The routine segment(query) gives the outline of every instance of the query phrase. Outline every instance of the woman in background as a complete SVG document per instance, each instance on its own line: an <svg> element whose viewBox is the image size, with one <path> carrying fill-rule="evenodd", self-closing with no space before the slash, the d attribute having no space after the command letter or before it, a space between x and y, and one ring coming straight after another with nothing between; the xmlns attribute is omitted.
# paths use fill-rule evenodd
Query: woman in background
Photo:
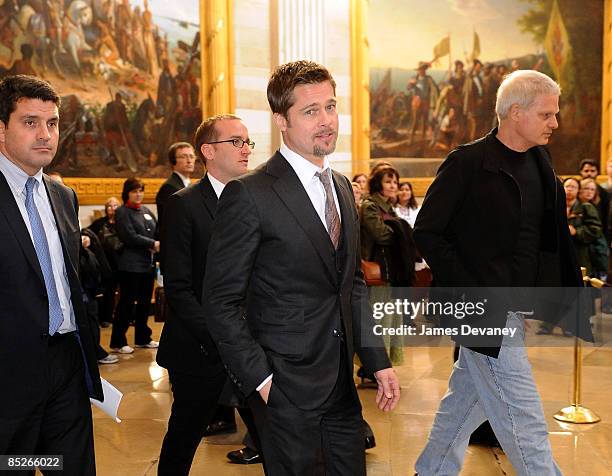
<svg viewBox="0 0 612 476"><path fill-rule="evenodd" d="M151 339L152 332L147 323L151 302L155 272L153 257L159 250L159 242L154 239L156 232L157 222L152 212L142 204L144 197L144 184L139 178L128 178L124 183L122 195L123 205L116 210L116 227L117 233L124 246L118 257L119 283L120 297L112 330L110 347L113 351L126 354L132 353L134 349L127 344L126 334L131 320L135 321L135 347L157 348L159 343Z"/></svg>
<svg viewBox="0 0 612 476"><path fill-rule="evenodd" d="M595 242L602 233L602 227L598 212L595 206L588 202L583 203L578 199L580 192L581 184L576 178L566 178L563 183L566 197L566 207L569 230L576 253L578 266L586 268L588 276L592 276L593 270L590 254L590 245ZM542 322L536 334L551 334L554 328L553 324L546 322ZM563 334L568 337L572 335L567 329Z"/></svg>
<svg viewBox="0 0 612 476"><path fill-rule="evenodd" d="M608 258L609 250L603 227L603 224L606 223L607 217L601 216L601 210L599 206L601 200L597 184L594 179L590 178L581 179L580 186L579 200L583 203L590 203L596 208L602 225L602 232L595 241L589 245L589 252L593 274L588 276L596 277L606 282L608 270Z"/></svg>
<svg viewBox="0 0 612 476"><path fill-rule="evenodd" d="M408 222L409 225L413 228L418 213L420 209L413 192L413 188L411 182L404 182L399 187L396 203L394 207L394 210L398 216Z"/></svg>
<svg viewBox="0 0 612 476"><path fill-rule="evenodd" d="M99 318L101 327L109 327L112 323L115 310L115 295L118 285L118 255L123 246L117 235L115 225L115 213L120 204L119 200L115 197L109 197L105 204L105 215L95 220L88 228L94 232L100 241L111 269L111 276L103 284L103 296L99 303Z"/></svg>
<svg viewBox="0 0 612 476"><path fill-rule="evenodd" d="M364 199L368 192L368 178L366 174L360 173L362 174L356 174L351 181L360 185L362 194L362 199L363 197Z"/></svg>
<svg viewBox="0 0 612 476"><path fill-rule="evenodd" d="M392 205L397 198L399 175L396 169L387 166L378 168L371 177L369 183L370 195L363 201L360 211L361 249L362 259L377 263L380 268L383 285L370 287L370 298L372 302L386 302L392 300L392 287L403 287L412 286L414 279L414 267L415 249L410 228L407 223L397 217ZM391 362L395 365L403 363L403 340L401 336L385 336L385 343ZM401 315L386 315L380 323L386 328L402 326L403 321Z"/></svg>

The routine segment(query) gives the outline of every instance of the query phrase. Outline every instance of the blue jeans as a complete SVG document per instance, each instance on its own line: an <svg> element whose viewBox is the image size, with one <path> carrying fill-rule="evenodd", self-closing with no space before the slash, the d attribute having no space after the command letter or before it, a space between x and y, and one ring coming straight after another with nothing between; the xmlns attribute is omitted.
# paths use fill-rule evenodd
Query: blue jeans
<svg viewBox="0 0 612 476"><path fill-rule="evenodd" d="M488 419L502 447L518 475L531 476L562 475L561 471L553 459L541 402L534 380L524 344L524 320L521 312L509 312L506 327L516 329L514 336L504 336L498 359L461 347L458 360L455 364L450 378L448 391L441 402L426 446L416 462L416 470L420 476L434 476L456 475L460 472L471 433Z"/></svg>

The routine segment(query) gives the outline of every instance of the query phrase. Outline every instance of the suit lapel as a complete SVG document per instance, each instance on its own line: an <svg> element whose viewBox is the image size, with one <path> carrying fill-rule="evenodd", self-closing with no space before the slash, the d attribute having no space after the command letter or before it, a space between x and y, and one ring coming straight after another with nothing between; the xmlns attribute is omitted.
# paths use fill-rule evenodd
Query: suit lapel
<svg viewBox="0 0 612 476"><path fill-rule="evenodd" d="M197 185L202 195L203 200L206 208L213 219L215 218L216 210L218 199L210 181L207 174Z"/></svg>
<svg viewBox="0 0 612 476"><path fill-rule="evenodd" d="M267 171L278 177L272 186L279 197L294 217L306 235L311 241L331 279L334 283L337 278L333 256L334 250L330 237L316 212L308 195L298 177L293 169L279 152L268 161Z"/></svg>
<svg viewBox="0 0 612 476"><path fill-rule="evenodd" d="M59 191L59 186L46 176L43 174L43 182L46 188L50 203L51 209L53 213L58 230L66 267L66 271L69 277L71 276L78 277L77 270L75 263L78 263L78 256L75 254L71 254L71 251L77 251L79 250L70 250L67 246L67 238L68 232L65 213L63 213L63 207L65 206Z"/></svg>
<svg viewBox="0 0 612 476"><path fill-rule="evenodd" d="M182 180L177 173L173 172L173 173L170 179L173 185L180 190L184 188L185 188L185 186Z"/></svg>
<svg viewBox="0 0 612 476"><path fill-rule="evenodd" d="M43 284L44 286L44 280L36 252L27 228L9 185L2 173L0 173L0 211L4 214L9 227L15 236L17 242L22 249L28 261Z"/></svg>
<svg viewBox="0 0 612 476"><path fill-rule="evenodd" d="M352 192L347 189L347 182L343 175L333 170L332 174L340 207L342 230L342 238L344 241L344 247L345 251L344 262L342 267L343 271L341 283L343 282L349 270L351 260L356 259L354 254L356 249L355 236L355 216L350 207L354 207L354 197Z"/></svg>

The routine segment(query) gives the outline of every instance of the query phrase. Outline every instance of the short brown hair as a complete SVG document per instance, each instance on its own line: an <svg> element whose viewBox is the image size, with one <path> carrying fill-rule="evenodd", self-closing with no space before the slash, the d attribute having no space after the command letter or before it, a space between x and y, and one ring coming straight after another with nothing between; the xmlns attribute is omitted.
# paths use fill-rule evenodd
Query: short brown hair
<svg viewBox="0 0 612 476"><path fill-rule="evenodd" d="M242 120L241 118L233 114L220 114L208 118L200 124L196 131L194 138L195 149L197 156L205 162L207 162L201 151L202 145L218 140L217 132L215 127L216 123L222 120Z"/></svg>
<svg viewBox="0 0 612 476"><path fill-rule="evenodd" d="M121 196L124 203L127 203L129 198L129 194L131 191L138 190L142 189L144 192L145 186L141 179L135 177L131 177L126 179L123 185L123 188Z"/></svg>
<svg viewBox="0 0 612 476"><path fill-rule="evenodd" d="M323 66L317 63L310 61L301 60L284 64L276 68L269 81L267 88L267 96L269 104L273 113L278 113L287 119L287 113L294 102L293 90L299 85L306 84L316 84L328 81L331 83L335 95L336 84L330 72Z"/></svg>
<svg viewBox="0 0 612 476"><path fill-rule="evenodd" d="M176 153L178 149L186 148L190 148L193 149L193 146L187 142L177 142L172 144L171 144L168 150L168 159L171 165L176 165Z"/></svg>
<svg viewBox="0 0 612 476"><path fill-rule="evenodd" d="M59 109L60 105L60 97L49 82L33 76L25 75L11 75L0 80L0 119L7 127L11 114L15 111L17 103L22 99L38 99L45 102L49 101L54 103Z"/></svg>
<svg viewBox="0 0 612 476"><path fill-rule="evenodd" d="M399 187L399 179L400 179L398 171L392 167L387 166L378 169L371 177L369 180L369 189L371 194L378 193L382 193L382 183L384 178L388 176L395 177L397 181Z"/></svg>

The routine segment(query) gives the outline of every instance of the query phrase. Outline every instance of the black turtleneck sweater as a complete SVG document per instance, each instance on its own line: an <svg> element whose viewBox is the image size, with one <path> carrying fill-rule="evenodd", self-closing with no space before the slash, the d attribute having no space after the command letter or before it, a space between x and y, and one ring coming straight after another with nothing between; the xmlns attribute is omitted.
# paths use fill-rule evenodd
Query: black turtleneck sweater
<svg viewBox="0 0 612 476"><path fill-rule="evenodd" d="M530 287L535 285L537 277L539 252L541 235L541 227L544 205L544 192L539 167L537 163L538 157L535 147L523 152L517 152L507 147L495 136L495 153L499 155L503 170L509 173L516 182L520 190L521 200L520 226L513 256L513 266L514 286Z"/></svg>

